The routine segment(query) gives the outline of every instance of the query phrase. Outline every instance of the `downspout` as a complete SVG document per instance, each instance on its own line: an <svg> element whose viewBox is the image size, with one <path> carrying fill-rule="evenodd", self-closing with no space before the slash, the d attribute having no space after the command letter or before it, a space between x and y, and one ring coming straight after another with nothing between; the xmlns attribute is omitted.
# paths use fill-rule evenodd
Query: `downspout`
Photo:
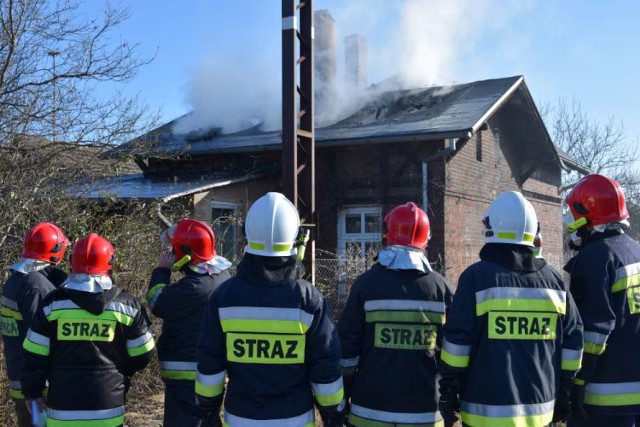
<svg viewBox="0 0 640 427"><path fill-rule="evenodd" d="M432 161L440 159L453 152L456 150L456 145L457 139L453 138L447 138L447 147L434 153L426 158L422 160L422 207L425 212L427 212L428 204L428 163Z"/></svg>
<svg viewBox="0 0 640 427"><path fill-rule="evenodd" d="M162 223L164 223L168 229L173 224L170 220L165 217L161 210L164 205L171 200L178 197L182 196L182 194L176 194L178 195L173 195L165 197L159 200L157 206L157 214Z"/></svg>

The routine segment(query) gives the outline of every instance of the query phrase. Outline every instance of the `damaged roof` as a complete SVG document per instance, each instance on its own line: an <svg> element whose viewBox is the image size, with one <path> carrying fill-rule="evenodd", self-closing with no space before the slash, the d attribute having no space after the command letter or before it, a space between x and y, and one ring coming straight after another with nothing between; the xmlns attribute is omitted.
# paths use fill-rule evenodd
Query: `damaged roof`
<svg viewBox="0 0 640 427"><path fill-rule="evenodd" d="M457 85L432 87L419 89L386 91L378 90L364 106L349 116L330 125L315 128L315 139L317 147L363 143L410 140L425 140L449 138L465 138L470 136L518 89L524 85L524 78L519 76L487 80ZM150 157L166 153L176 153L192 155L225 152L234 152L268 150L279 150L281 146L281 131L264 132L257 126L234 133L224 133L224 129L217 127L184 134L173 133L174 124L181 119L176 119L120 147L119 151Z"/></svg>
<svg viewBox="0 0 640 427"><path fill-rule="evenodd" d="M206 176L196 179L183 179L175 177L168 179L157 179L146 177L142 174L132 174L120 176L114 176L98 180L90 180L67 187L72 197L87 199L99 199L111 197L123 200L157 200L165 202L174 198L202 192L215 188L256 179L262 176L258 172L233 176Z"/></svg>

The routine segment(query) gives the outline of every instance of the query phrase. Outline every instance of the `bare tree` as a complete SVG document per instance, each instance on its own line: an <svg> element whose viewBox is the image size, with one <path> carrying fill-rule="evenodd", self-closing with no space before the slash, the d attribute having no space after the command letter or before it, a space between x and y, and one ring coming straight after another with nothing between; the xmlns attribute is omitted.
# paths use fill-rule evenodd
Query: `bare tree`
<svg viewBox="0 0 640 427"><path fill-rule="evenodd" d="M555 144L581 164L594 172L616 179L624 188L631 213L640 212L640 144L637 138L633 140L629 140L622 122L612 117L602 120L591 118L583 110L578 100L574 97L570 102L561 98L556 106L545 105L541 111ZM563 174L563 190L568 191L582 177L575 172ZM640 229L640 223L631 230L636 238Z"/></svg>

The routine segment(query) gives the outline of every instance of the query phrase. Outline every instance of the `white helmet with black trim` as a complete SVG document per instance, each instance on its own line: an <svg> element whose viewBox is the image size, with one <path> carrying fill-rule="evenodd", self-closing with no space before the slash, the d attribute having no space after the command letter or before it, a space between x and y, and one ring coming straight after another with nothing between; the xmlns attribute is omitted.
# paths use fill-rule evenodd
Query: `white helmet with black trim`
<svg viewBox="0 0 640 427"><path fill-rule="evenodd" d="M501 194L493 201L487 210L483 218L483 237L484 243L498 243L523 245L533 247L536 234L538 230L538 220L534 209L530 202L519 192L513 191L509 191Z"/></svg>
<svg viewBox="0 0 640 427"><path fill-rule="evenodd" d="M245 230L247 241L246 252L257 255L266 256L288 256L295 255L297 251L295 245L300 223L299 215L295 207L282 193L270 192L256 200L249 210L245 222Z"/></svg>

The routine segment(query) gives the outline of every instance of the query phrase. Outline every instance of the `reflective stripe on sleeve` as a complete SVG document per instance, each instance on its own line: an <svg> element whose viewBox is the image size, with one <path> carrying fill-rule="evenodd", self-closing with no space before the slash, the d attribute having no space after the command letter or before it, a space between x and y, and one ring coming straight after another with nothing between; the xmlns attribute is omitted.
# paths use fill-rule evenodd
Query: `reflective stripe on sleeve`
<svg viewBox="0 0 640 427"><path fill-rule="evenodd" d="M213 398L223 394L226 369L218 373L209 375L202 374L201 372L197 371L195 386L195 393L206 398Z"/></svg>
<svg viewBox="0 0 640 427"><path fill-rule="evenodd" d="M332 383L315 383L311 382L315 398L321 406L331 406L338 405L342 402L344 395L342 376Z"/></svg>
<svg viewBox="0 0 640 427"><path fill-rule="evenodd" d="M19 308L16 302L12 300L5 296L2 296L1 302L2 306L0 312L1 316L12 318L16 320L23 320L23 317L19 310Z"/></svg>
<svg viewBox="0 0 640 427"><path fill-rule="evenodd" d="M164 379L183 380L195 380L196 378L197 362L175 361L160 361L161 369L161 374Z"/></svg>
<svg viewBox="0 0 640 427"><path fill-rule="evenodd" d="M261 307L224 307L219 309L219 315L223 332L233 331L238 332L264 332L298 334L304 334L310 327L313 321L313 314L308 313L303 310L295 308Z"/></svg>
<svg viewBox="0 0 640 427"><path fill-rule="evenodd" d="M588 331L584 331L584 352L587 353L597 355L604 353L606 346L606 342L609 336L604 334Z"/></svg>
<svg viewBox="0 0 640 427"><path fill-rule="evenodd" d="M412 300L396 300L391 299L387 300L374 300L366 301L364 307L365 311L390 310L417 310L437 312L444 313L446 308L444 302L436 301Z"/></svg>
<svg viewBox="0 0 640 427"><path fill-rule="evenodd" d="M640 382L626 382L622 383L588 383L585 392L585 404L597 406L621 406L640 405Z"/></svg>
<svg viewBox="0 0 640 427"><path fill-rule="evenodd" d="M23 348L29 352L43 356L48 356L50 351L50 342L49 338L43 335L36 333L29 329L23 344Z"/></svg>
<svg viewBox="0 0 640 427"><path fill-rule="evenodd" d="M552 421L555 401L536 404L498 405L485 405L461 401L461 411L462 421L467 424L477 427L503 427L524 426L529 427L546 426Z"/></svg>
<svg viewBox="0 0 640 427"><path fill-rule="evenodd" d="M630 287L640 285L640 263L634 263L617 269L615 281L611 289L612 293L613 293L625 290Z"/></svg>
<svg viewBox="0 0 640 427"><path fill-rule="evenodd" d="M443 345L441 353L441 360L449 365L453 367L461 368L465 368L469 366L470 357L471 349L471 345L462 345L454 344L450 342L445 338L443 341Z"/></svg>
<svg viewBox="0 0 640 427"><path fill-rule="evenodd" d="M562 349L561 364L561 370L578 371L581 367L581 365L583 350Z"/></svg>
<svg viewBox="0 0 640 427"><path fill-rule="evenodd" d="M152 350L155 346L155 342L153 336L149 330L144 335L132 340L127 340L127 352L129 356L134 357L147 353Z"/></svg>
<svg viewBox="0 0 640 427"><path fill-rule="evenodd" d="M342 359L340 361L340 367L345 368L353 367L357 367L359 362L359 356L355 356L357 357Z"/></svg>
<svg viewBox="0 0 640 427"><path fill-rule="evenodd" d="M566 314L566 292L558 290L542 288L493 287L482 291L476 292L476 315L480 316L492 311L519 311L542 312L556 312L560 314Z"/></svg>
<svg viewBox="0 0 640 427"><path fill-rule="evenodd" d="M226 410L224 414L224 422L225 426L261 427L313 427L315 424L314 414L313 409L298 416L289 418L279 419L257 420L241 417L231 414Z"/></svg>
<svg viewBox="0 0 640 427"><path fill-rule="evenodd" d="M148 291L146 295L147 303L148 301L148 303L152 310L157 300L162 292L166 284L162 283L159 283L154 286L150 289Z"/></svg>
<svg viewBox="0 0 640 427"><path fill-rule="evenodd" d="M375 425L374 422L381 422L397 424L414 424L437 423L443 421L440 412L428 412L414 413L396 412L382 411L364 407L353 403L350 408L350 415L365 419L368 423L362 425Z"/></svg>
<svg viewBox="0 0 640 427"><path fill-rule="evenodd" d="M101 410L57 410L46 407L47 423L47 427L66 427L73 425L88 427L110 427L124 424L125 406ZM78 422L72 424L75 420Z"/></svg>
<svg viewBox="0 0 640 427"><path fill-rule="evenodd" d="M10 397L12 398L19 399L23 399L25 398L22 392L21 382L20 381L10 380L9 382L11 390L10 393Z"/></svg>

